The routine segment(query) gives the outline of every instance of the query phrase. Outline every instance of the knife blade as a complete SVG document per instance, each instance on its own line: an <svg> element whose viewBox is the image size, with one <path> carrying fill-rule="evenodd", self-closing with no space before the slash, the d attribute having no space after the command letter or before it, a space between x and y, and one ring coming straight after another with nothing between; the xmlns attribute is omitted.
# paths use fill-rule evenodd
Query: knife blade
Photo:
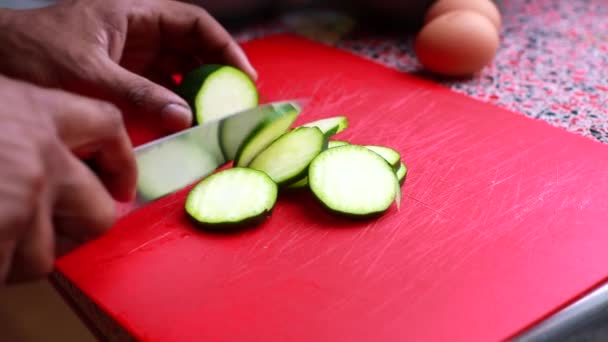
<svg viewBox="0 0 608 342"><path fill-rule="evenodd" d="M228 115L215 120L211 120L190 128L136 147L134 151L138 170L137 193L134 202L118 204L119 218L134 210L177 191L207 176L232 159L238 147L247 137L265 118L278 112L293 111L299 114L307 103L308 99L300 98L269 103Z"/></svg>

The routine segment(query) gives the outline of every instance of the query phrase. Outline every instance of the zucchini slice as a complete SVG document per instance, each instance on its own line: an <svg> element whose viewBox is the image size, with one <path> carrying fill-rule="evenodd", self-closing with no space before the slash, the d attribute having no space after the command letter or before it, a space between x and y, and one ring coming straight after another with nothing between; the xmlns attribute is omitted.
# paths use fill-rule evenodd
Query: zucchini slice
<svg viewBox="0 0 608 342"><path fill-rule="evenodd" d="M210 228L236 228L245 225L254 225L262 222L270 216L276 203L278 192L278 186L270 177L263 172L254 169L234 167L217 172L207 177L192 188L186 200L185 208L190 217L203 226Z"/></svg>
<svg viewBox="0 0 608 342"><path fill-rule="evenodd" d="M399 167L401 159L401 156L399 152L389 147L377 145L365 145L365 147L369 149L383 157L393 168L396 171Z"/></svg>
<svg viewBox="0 0 608 342"><path fill-rule="evenodd" d="M239 148L243 142L265 116L269 115L270 109L259 107L246 116L241 115L232 117L225 120L221 121L219 131L219 141L222 152L226 160L229 161L234 160L235 157Z"/></svg>
<svg viewBox="0 0 608 342"><path fill-rule="evenodd" d="M239 146L234 161L235 166L239 166L244 167L249 165L254 158L280 136L287 132L299 114L298 110L292 106L285 106L284 110L280 110L272 113L261 122L256 127Z"/></svg>
<svg viewBox="0 0 608 342"><path fill-rule="evenodd" d="M407 166L402 162L400 162L399 167L396 172L396 175L401 186L405 181L406 175L408 170Z"/></svg>
<svg viewBox="0 0 608 342"><path fill-rule="evenodd" d="M357 145L345 145L325 150L321 153L310 163L308 175L309 186L315 196L326 208L335 213L351 217L372 217L384 213L394 201L399 202L400 189L396 174L389 164L378 154L365 147Z"/></svg>
<svg viewBox="0 0 608 342"><path fill-rule="evenodd" d="M302 188L308 186L308 177L306 174L306 176L288 185L288 188L295 189ZM327 149L345 145L349 145L350 143L346 141L340 140L329 140L327 143Z"/></svg>
<svg viewBox="0 0 608 342"><path fill-rule="evenodd" d="M226 115L254 107L258 105L259 97L258 91L254 82L242 71L232 66L216 64L210 64L201 67L187 74L178 88L177 93L185 99L189 104L194 112L194 124L200 124L206 121L220 118Z"/></svg>
<svg viewBox="0 0 608 342"><path fill-rule="evenodd" d="M348 119L344 116L335 116L314 121L302 125L299 127L318 127L322 131L326 138L330 137L345 130L348 126Z"/></svg>
<svg viewBox="0 0 608 342"><path fill-rule="evenodd" d="M288 185L287 188L292 189L299 189L308 186L308 178L307 176L305 177L300 179Z"/></svg>
<svg viewBox="0 0 608 342"><path fill-rule="evenodd" d="M178 189L186 186L201 179L201 174L210 173L223 163L221 156L208 150L207 147L192 141L183 139L173 142L180 145L179 149L172 145L159 145L156 149L155 153L143 153L136 158L137 166L139 171L138 180L138 196L147 200L153 200L164 196ZM163 167L150 167L150 165L157 165L158 161L159 151L162 155L163 161ZM176 150L181 152L178 154L175 153ZM212 146L218 144L209 144Z"/></svg>
<svg viewBox="0 0 608 342"><path fill-rule="evenodd" d="M262 171L269 175L278 185L284 185L305 176L310 162L322 151L326 148L325 138L321 130L316 127L299 127L285 133L273 142L256 156L247 167Z"/></svg>
<svg viewBox="0 0 608 342"><path fill-rule="evenodd" d="M350 144L349 142L340 140L329 140L328 143L328 148L331 148L346 145Z"/></svg>

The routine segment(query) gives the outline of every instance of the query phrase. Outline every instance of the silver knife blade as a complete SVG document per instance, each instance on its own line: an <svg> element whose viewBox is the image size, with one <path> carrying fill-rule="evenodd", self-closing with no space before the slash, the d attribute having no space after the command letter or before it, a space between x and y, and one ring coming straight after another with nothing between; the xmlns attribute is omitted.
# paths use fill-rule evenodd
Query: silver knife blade
<svg viewBox="0 0 608 342"><path fill-rule="evenodd" d="M134 149L138 171L137 192L136 198L133 202L119 205L119 216L123 216L142 206L186 187L214 172L218 168L234 158L237 148L250 133L268 116L278 112L295 111L299 114L309 99L292 99L262 105L225 116L219 119L211 120L177 133L150 142Z"/></svg>

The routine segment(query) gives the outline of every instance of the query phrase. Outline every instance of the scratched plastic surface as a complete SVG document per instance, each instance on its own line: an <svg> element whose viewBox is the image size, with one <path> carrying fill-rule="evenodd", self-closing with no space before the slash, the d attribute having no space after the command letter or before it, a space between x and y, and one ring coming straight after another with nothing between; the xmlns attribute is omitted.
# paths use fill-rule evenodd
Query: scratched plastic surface
<svg viewBox="0 0 608 342"><path fill-rule="evenodd" d="M338 137L365 144L386 144L399 150L410 170L404 187L401 210L394 209L376 221L353 223L327 215L308 195L282 196L271 219L257 228L230 235L212 234L196 230L186 219L182 208L187 189L124 218L106 235L58 261L58 269L134 335L142 340L159 341L221 340L226 341L492 341L508 338L594 287L607 276L608 242L608 146L476 101L437 86L321 45L283 35L248 43L245 47L260 75L259 85L267 101L313 95L312 102L297 123L331 115L346 114L351 126Z"/></svg>

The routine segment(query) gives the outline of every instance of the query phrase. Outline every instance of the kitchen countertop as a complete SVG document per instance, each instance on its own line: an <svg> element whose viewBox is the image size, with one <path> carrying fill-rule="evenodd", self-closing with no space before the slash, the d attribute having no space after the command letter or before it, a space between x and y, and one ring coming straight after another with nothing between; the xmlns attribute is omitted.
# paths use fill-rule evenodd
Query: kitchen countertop
<svg viewBox="0 0 608 342"><path fill-rule="evenodd" d="M499 4L503 18L500 49L492 63L473 78L460 80L434 79L458 92L462 92L480 100L492 103L537 119L545 120L554 125L608 144L608 111L605 106L608 97L608 2L601 0L502 0ZM277 32L291 31L350 51L383 64L425 77L412 49L413 34L407 33L397 35L375 34L358 30L353 19L341 13L313 10L305 12L295 12L253 23L231 31L241 41Z"/></svg>

